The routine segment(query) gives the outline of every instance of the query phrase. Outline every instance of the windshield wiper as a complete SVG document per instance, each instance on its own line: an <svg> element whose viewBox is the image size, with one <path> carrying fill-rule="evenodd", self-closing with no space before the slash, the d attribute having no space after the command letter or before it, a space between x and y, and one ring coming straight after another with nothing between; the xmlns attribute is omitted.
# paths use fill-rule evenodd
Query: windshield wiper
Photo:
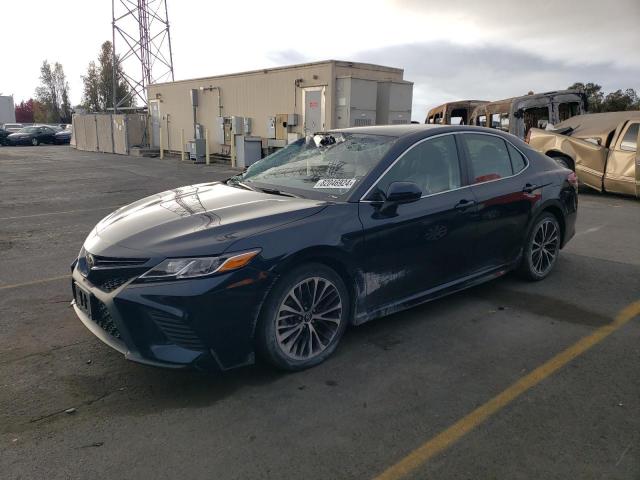
<svg viewBox="0 0 640 480"><path fill-rule="evenodd" d="M300 196L287 192L285 192L280 190L268 188L264 188L260 187L260 191L264 192L264 193L277 195L296 198L301 198Z"/></svg>
<svg viewBox="0 0 640 480"><path fill-rule="evenodd" d="M227 180L226 184L230 186L238 186L247 190L254 191L258 191L256 188L252 187L247 184L240 181L230 179L228 180Z"/></svg>

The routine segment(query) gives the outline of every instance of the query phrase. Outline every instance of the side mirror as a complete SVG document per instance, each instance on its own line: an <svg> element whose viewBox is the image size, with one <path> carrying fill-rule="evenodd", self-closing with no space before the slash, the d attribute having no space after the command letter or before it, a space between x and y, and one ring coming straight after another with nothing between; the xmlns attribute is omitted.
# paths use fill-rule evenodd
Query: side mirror
<svg viewBox="0 0 640 480"><path fill-rule="evenodd" d="M419 186L412 182L394 182L389 185L386 194L385 203L402 204L415 202L421 198L422 192Z"/></svg>

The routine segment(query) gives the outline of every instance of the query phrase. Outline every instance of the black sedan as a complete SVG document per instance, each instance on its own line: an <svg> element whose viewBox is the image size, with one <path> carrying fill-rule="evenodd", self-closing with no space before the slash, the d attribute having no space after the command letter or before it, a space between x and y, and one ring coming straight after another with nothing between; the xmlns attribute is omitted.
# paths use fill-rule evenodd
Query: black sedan
<svg viewBox="0 0 640 480"><path fill-rule="evenodd" d="M7 137L12 133L2 128L0 128L0 145L8 145L8 142Z"/></svg>
<svg viewBox="0 0 640 480"><path fill-rule="evenodd" d="M30 145L37 146L44 143L52 144L55 143L55 138L56 130L53 129L47 126L31 126L23 128L17 132L10 134L7 138L9 145Z"/></svg>
<svg viewBox="0 0 640 480"><path fill-rule="evenodd" d="M487 281L515 270L530 280L542 280L554 269L560 249L573 237L578 198L576 175L509 134L477 127L408 125L355 128L323 133L301 139L248 168L246 172L228 180L179 188L140 200L105 217L90 233L72 266L75 313L95 335L129 359L150 365L225 369L253 363L256 353L277 367L295 371L318 364L332 354L348 325L357 325Z"/></svg>
<svg viewBox="0 0 640 480"><path fill-rule="evenodd" d="M69 128L58 131L58 132L55 133L54 142L56 144L69 144L71 140L72 134L72 130Z"/></svg>

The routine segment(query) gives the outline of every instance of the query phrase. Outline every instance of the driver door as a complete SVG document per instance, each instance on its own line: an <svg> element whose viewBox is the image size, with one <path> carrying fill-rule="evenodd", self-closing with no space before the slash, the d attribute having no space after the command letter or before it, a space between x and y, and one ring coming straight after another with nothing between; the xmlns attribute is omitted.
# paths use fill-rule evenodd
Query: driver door
<svg viewBox="0 0 640 480"><path fill-rule="evenodd" d="M364 272L368 304L372 308L382 308L402 300L453 282L470 274L471 259L475 237L472 215L475 208L475 202L471 189L465 186L462 164L454 134L447 134L418 141L402 154L359 203L359 215L364 228L365 259ZM422 192L422 198L412 203L400 204L390 210L381 209L382 192L386 192L389 184L400 181L416 182Z"/></svg>

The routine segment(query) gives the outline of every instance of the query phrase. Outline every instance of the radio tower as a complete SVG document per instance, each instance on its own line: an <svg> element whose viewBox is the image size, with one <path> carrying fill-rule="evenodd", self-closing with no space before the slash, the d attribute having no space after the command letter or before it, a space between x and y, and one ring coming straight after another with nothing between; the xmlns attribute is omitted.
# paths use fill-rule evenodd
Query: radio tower
<svg viewBox="0 0 640 480"><path fill-rule="evenodd" d="M151 84L166 81L174 81L174 75L168 15L166 0L112 0L113 72L113 99L114 111L123 110L133 102L146 108L147 104L146 88ZM119 60L123 73L123 77L129 87L129 92L120 99L117 91L116 64ZM136 70L140 75L133 74Z"/></svg>

